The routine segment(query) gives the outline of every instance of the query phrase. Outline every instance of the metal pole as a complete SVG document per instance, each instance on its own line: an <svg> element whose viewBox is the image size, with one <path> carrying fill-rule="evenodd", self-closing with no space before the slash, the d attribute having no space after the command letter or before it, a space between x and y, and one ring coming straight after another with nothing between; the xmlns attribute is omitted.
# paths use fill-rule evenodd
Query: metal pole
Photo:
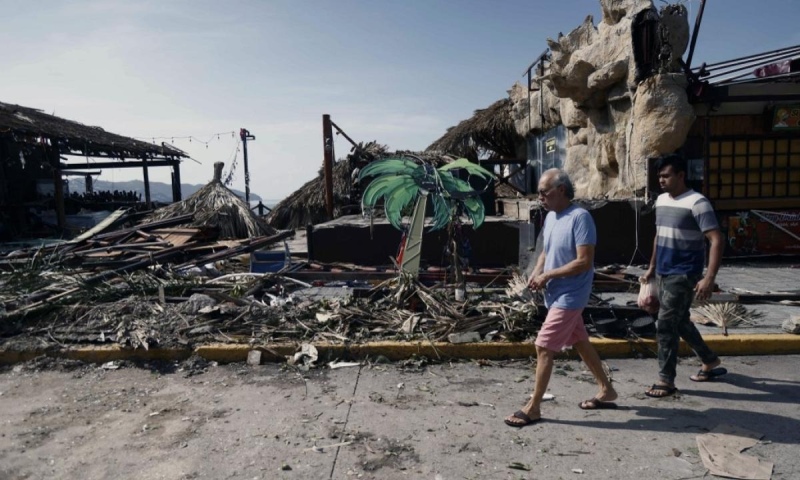
<svg viewBox="0 0 800 480"><path fill-rule="evenodd" d="M327 214L329 219L333 219L333 170L334 148L332 128L332 123L329 114L323 114L323 132L324 162L323 166L324 174L325 196Z"/></svg>
<svg viewBox="0 0 800 480"><path fill-rule="evenodd" d="M699 10L696 19L692 35L688 54L687 58L686 65L687 70L691 69L691 64L700 27L703 15L706 0L701 0Z"/></svg>
<svg viewBox="0 0 800 480"><path fill-rule="evenodd" d="M255 140L255 136L251 135L249 131L241 127L240 132L240 138L243 144L244 171L245 181L245 200L249 209L250 203L250 191L249 184L250 182L248 160L247 140Z"/></svg>

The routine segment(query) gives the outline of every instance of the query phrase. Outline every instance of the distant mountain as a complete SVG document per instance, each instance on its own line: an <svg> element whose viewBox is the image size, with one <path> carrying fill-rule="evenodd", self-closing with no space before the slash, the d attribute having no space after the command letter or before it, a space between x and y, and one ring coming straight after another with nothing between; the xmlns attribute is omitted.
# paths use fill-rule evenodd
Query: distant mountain
<svg viewBox="0 0 800 480"><path fill-rule="evenodd" d="M94 183L94 191L133 191L141 194L142 199L144 199L144 183L140 180L110 182L97 179ZM150 181L150 188L151 200L155 202L166 203L172 203L172 184ZM81 193L85 192L85 180L82 178L69 178L69 188L70 192L74 192ZM181 184L182 199L185 199L201 189L204 185ZM245 196L244 192L234 189L230 189L243 200ZM251 201L257 201L262 200L261 197L251 192L250 197Z"/></svg>

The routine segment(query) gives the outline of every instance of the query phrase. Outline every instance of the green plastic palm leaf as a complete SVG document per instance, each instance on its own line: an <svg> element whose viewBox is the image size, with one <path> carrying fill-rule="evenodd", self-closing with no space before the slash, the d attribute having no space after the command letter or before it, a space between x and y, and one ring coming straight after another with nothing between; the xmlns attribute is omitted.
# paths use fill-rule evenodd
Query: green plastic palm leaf
<svg viewBox="0 0 800 480"><path fill-rule="evenodd" d="M360 171L359 176L359 181L371 176L394 175L412 175L417 170L422 168L420 165L410 160L398 158L391 158L371 162Z"/></svg>
<svg viewBox="0 0 800 480"><path fill-rule="evenodd" d="M444 189L449 196L459 200L472 197L479 195L480 192L475 191L470 184L466 181L453 176L450 172L440 172L439 178Z"/></svg>
<svg viewBox="0 0 800 480"><path fill-rule="evenodd" d="M479 165L472 162L465 158L460 158L455 161L443 166L438 169L439 172L447 172L456 169L464 169L471 175L476 175L488 181L495 178L494 174L485 169Z"/></svg>
<svg viewBox="0 0 800 480"><path fill-rule="evenodd" d="M473 197L462 200L463 205L465 206L466 214L471 220L473 225L473 229L477 229L483 222L485 218L485 211L483 203L478 197Z"/></svg>
<svg viewBox="0 0 800 480"><path fill-rule="evenodd" d="M452 219L452 201L446 198L442 195L431 195L434 210L433 224L430 231L438 230L445 227Z"/></svg>
<svg viewBox="0 0 800 480"><path fill-rule="evenodd" d="M386 216L390 223L397 229L402 229L401 223L402 211L412 200L416 198L419 193L420 188L412 178L408 177L402 177L402 182L397 185L391 192L386 194L385 204L384 205Z"/></svg>
<svg viewBox="0 0 800 480"><path fill-rule="evenodd" d="M410 177L406 175L385 175L372 180L366 188L362 196L362 207L374 208L380 198L389 194L401 185L405 183Z"/></svg>

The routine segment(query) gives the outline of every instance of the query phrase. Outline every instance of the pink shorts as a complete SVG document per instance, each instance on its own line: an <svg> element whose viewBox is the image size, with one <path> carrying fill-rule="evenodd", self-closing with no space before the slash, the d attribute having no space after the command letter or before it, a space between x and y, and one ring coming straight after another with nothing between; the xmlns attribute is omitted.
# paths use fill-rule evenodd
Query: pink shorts
<svg viewBox="0 0 800 480"><path fill-rule="evenodd" d="M546 318L535 340L535 345L556 352L560 351L566 347L571 346L578 342L589 338L582 316L583 309L570 309L550 308Z"/></svg>

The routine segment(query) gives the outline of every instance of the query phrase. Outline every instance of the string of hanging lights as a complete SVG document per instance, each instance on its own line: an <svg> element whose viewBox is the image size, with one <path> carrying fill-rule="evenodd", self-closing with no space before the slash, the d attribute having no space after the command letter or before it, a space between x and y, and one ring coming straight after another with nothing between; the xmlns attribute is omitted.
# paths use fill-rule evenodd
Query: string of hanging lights
<svg viewBox="0 0 800 480"><path fill-rule="evenodd" d="M230 136L231 138L235 138L235 131L231 131L227 132L220 132L208 135L201 135L165 136L137 137L132 137L139 140L150 141L155 144L159 141L168 141L173 144L174 144L176 140L180 141L184 141L188 140L189 143L196 143L205 145L208 149L208 144L215 140L220 140L224 137Z"/></svg>

